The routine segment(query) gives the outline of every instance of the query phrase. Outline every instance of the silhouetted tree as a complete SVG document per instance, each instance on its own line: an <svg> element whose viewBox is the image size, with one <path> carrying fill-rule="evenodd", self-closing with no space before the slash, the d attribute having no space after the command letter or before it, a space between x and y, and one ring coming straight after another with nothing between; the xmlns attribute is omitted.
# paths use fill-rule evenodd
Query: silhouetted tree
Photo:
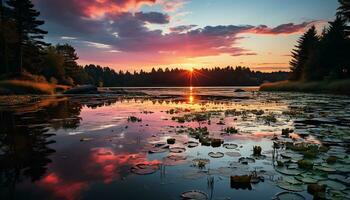
<svg viewBox="0 0 350 200"><path fill-rule="evenodd" d="M15 47L15 56L14 67L13 72L18 73L22 73L23 62L23 58L37 58L35 57L25 55L29 51L25 51L27 47L31 49L34 47L40 50L48 44L42 41L42 40L47 32L39 28L40 26L44 24L44 21L38 20L37 17L41 14L33 8L35 7L30 0L8 0L7 4L11 10L11 17L15 24L17 39Z"/></svg>
<svg viewBox="0 0 350 200"><path fill-rule="evenodd" d="M343 16L349 23L350 21L350 0L339 0L340 6L338 9L338 13L336 13L340 16Z"/></svg>
<svg viewBox="0 0 350 200"><path fill-rule="evenodd" d="M345 19L342 17L338 16L334 21L329 23L330 25L326 30L322 37L321 42L321 54L318 56L321 62L321 67L322 75L331 78L335 79L348 77L350 68L349 57L350 48L349 39L346 33L347 25Z"/></svg>
<svg viewBox="0 0 350 200"><path fill-rule="evenodd" d="M314 66L308 66L307 65L307 70L305 65L313 51L316 47L319 41L319 37L317 36L317 32L315 26L313 26L299 39L295 49L292 52L292 59L290 63L291 67L291 71L292 71L290 79L293 80L299 80L303 78L303 72L305 71L309 71L308 69L310 68L314 68Z"/></svg>

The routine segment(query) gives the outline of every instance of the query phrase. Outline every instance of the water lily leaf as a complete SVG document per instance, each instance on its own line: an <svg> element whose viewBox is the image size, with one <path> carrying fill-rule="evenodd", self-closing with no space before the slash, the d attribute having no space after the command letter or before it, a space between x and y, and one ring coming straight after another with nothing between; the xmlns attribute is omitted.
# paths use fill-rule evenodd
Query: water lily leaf
<svg viewBox="0 0 350 200"><path fill-rule="evenodd" d="M238 152L226 152L225 154L230 157L239 157L242 155Z"/></svg>
<svg viewBox="0 0 350 200"><path fill-rule="evenodd" d="M336 190L345 190L346 188L346 186L341 183L335 181L329 180L325 180L323 181L319 181L318 184L321 185L325 185L330 188Z"/></svg>
<svg viewBox="0 0 350 200"><path fill-rule="evenodd" d="M208 199L208 195L205 193L201 191L197 190L190 190L192 191L187 191L182 193L181 196L182 199L189 200L206 200Z"/></svg>
<svg viewBox="0 0 350 200"><path fill-rule="evenodd" d="M182 153L186 151L186 149L182 147L173 147L169 149L171 151L169 152L176 153Z"/></svg>
<svg viewBox="0 0 350 200"><path fill-rule="evenodd" d="M283 181L279 181L278 183L277 181L277 186L285 190L297 192L301 192L305 190L305 188L306 190L305 185L301 185L291 184L287 182Z"/></svg>
<svg viewBox="0 0 350 200"><path fill-rule="evenodd" d="M275 167L276 171L282 174L289 175L293 176L298 175L304 172L303 170L297 169L289 169L285 167L276 167L276 169Z"/></svg>
<svg viewBox="0 0 350 200"><path fill-rule="evenodd" d="M224 146L223 147L227 149L234 149L238 148L238 145L236 144L230 143L226 143L222 145Z"/></svg>
<svg viewBox="0 0 350 200"><path fill-rule="evenodd" d="M306 200L304 199L306 198L301 195L297 193L287 192L282 192L278 194L275 197L276 200Z"/></svg>
<svg viewBox="0 0 350 200"><path fill-rule="evenodd" d="M224 157L224 153L220 152L212 152L208 153L209 156L213 158L219 158Z"/></svg>

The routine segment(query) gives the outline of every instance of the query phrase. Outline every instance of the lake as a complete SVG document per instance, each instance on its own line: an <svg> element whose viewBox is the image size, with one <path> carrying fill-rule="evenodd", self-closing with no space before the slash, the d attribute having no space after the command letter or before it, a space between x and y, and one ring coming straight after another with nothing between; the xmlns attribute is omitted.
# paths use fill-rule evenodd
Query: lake
<svg viewBox="0 0 350 200"><path fill-rule="evenodd" d="M313 199L313 194L329 199L350 199L350 160L349 156L350 140L350 98L346 96L339 96L298 93L275 93L259 92L256 87L242 87L247 92L236 92L234 87L212 88L126 88L133 94L127 95L93 95L0 97L0 166L1 180L0 193L1 199L122 199L180 199L184 198L221 200L238 199L277 199L286 200ZM310 185L317 185L321 188L314 193ZM250 179L242 182L242 177Z"/></svg>

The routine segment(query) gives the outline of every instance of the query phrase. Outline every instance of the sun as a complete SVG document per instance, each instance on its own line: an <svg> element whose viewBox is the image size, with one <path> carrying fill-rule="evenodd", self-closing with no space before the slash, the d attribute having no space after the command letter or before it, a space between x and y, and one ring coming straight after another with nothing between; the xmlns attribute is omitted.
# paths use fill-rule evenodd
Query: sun
<svg viewBox="0 0 350 200"><path fill-rule="evenodd" d="M192 74L194 70L195 69L191 68L189 70Z"/></svg>

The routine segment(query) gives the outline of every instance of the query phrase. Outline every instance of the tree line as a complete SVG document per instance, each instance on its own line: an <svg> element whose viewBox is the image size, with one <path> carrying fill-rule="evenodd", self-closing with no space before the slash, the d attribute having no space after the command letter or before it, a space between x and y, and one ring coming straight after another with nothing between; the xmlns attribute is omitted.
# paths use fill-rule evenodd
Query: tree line
<svg viewBox="0 0 350 200"><path fill-rule="evenodd" d="M291 74L290 79L294 81L304 80L305 81L315 81L350 78L350 37L349 39L350 29L348 25L350 22L350 0L339 0L340 5L335 20L331 22L329 22L327 27L323 29L322 33L319 35L314 25L302 35L297 44L295 49L292 52L292 59L290 63L291 67Z"/></svg>

